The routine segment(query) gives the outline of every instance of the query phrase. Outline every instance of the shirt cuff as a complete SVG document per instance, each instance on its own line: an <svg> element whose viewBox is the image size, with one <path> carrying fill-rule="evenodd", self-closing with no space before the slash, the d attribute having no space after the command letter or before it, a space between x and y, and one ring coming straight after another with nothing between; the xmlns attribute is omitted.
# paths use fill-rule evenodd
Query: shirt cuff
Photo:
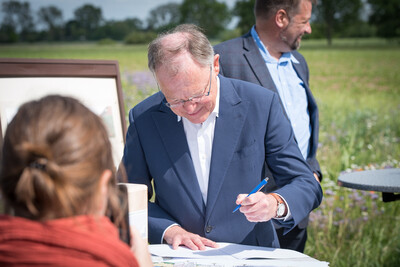
<svg viewBox="0 0 400 267"><path fill-rule="evenodd" d="M180 225L175 223L173 224L172 224L165 229L162 235L160 244L163 244L164 242L164 236L167 230L173 226L178 226Z"/></svg>

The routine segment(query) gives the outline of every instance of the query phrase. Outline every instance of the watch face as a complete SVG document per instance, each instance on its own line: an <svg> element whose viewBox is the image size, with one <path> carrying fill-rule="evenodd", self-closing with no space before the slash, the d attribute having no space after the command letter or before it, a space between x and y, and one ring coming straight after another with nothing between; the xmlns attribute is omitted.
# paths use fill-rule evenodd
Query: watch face
<svg viewBox="0 0 400 267"><path fill-rule="evenodd" d="M278 205L277 213L277 217L282 217L285 211L285 205L282 203Z"/></svg>

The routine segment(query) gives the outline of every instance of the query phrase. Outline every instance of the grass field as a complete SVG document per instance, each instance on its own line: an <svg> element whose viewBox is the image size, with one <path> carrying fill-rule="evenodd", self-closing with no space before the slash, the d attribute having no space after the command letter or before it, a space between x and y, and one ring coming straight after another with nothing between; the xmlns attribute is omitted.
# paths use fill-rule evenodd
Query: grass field
<svg viewBox="0 0 400 267"><path fill-rule="evenodd" d="M320 141L318 155L324 177L322 184L324 192L324 199L322 205L312 213L307 244L305 253L318 259L330 262L330 266L400 266L400 201L388 203L382 202L380 193L355 190L338 187L336 181L341 172L394 167L400 167L400 46L395 43L389 43L379 39L359 40L334 40L332 47L327 47L325 41L303 40L301 51L307 60L310 70L310 85L320 109ZM0 57L91 59L107 59L119 61L126 108L127 110L157 89L151 74L147 70L146 46L127 46L119 44L107 46L101 46L94 44L43 44L39 45L24 45L0 46Z"/></svg>

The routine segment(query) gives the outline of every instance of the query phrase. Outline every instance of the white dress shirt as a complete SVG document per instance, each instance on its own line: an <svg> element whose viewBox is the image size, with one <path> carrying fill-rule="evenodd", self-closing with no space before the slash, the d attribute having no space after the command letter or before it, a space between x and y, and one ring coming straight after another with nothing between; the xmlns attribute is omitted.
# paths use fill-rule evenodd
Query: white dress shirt
<svg viewBox="0 0 400 267"><path fill-rule="evenodd" d="M207 197L209 176L212 150L212 146L213 142L216 119L219 113L219 103L220 93L219 95L220 82L217 75L217 92L216 101L214 109L209 116L203 123L197 124L191 123L188 119L178 116L178 121L182 118L185 133L197 178L203 198L204 203L207 204Z"/></svg>

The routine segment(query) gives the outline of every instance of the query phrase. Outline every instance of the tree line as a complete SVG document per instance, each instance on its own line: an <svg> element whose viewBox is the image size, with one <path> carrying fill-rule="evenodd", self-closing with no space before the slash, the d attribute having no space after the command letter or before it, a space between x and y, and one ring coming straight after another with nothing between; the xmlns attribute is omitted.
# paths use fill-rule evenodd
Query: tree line
<svg viewBox="0 0 400 267"><path fill-rule="evenodd" d="M101 8L90 4L85 4L75 9L73 19L64 21L62 10L54 5L43 6L34 14L28 2L10 0L2 3L1 9L3 16L0 27L0 43L33 42L45 41L49 42L62 41L92 41L107 40L124 41L128 43L147 43L155 37L157 33L164 31L182 23L193 23L202 27L209 38L227 39L246 33L254 23L253 8L255 0L237 0L234 6L231 10L227 5L216 0L184 0L181 4L175 3L169 3L161 5L151 10L147 18L143 21L134 17L121 20L104 20ZM313 34L307 38L326 38L330 44L332 38L349 37L373 37L400 38L400 20L398 16L400 12L400 0L319 0L313 11L312 22ZM237 23L234 30L228 30L227 26L235 16Z"/></svg>

